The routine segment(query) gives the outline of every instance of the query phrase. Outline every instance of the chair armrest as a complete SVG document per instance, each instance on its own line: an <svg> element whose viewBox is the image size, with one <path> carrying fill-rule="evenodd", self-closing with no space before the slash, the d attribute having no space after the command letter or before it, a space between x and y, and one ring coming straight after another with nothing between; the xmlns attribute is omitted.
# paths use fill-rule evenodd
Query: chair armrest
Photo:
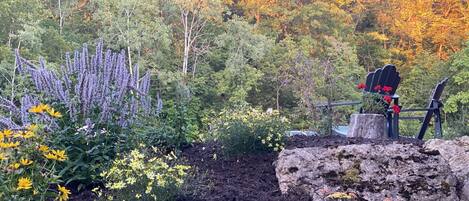
<svg viewBox="0 0 469 201"><path fill-rule="evenodd" d="M431 109L417 108L410 108L408 109L401 109L400 112L411 112L420 111L424 111L433 110Z"/></svg>
<svg viewBox="0 0 469 201"><path fill-rule="evenodd" d="M352 105L356 105L361 104L361 101L339 101L341 102L336 102L330 103L330 105L326 103L323 102L315 105L315 107L319 108L324 107L330 107L328 106L332 107L343 106Z"/></svg>
<svg viewBox="0 0 469 201"><path fill-rule="evenodd" d="M426 117L420 116L418 117L399 117L400 120L422 120Z"/></svg>

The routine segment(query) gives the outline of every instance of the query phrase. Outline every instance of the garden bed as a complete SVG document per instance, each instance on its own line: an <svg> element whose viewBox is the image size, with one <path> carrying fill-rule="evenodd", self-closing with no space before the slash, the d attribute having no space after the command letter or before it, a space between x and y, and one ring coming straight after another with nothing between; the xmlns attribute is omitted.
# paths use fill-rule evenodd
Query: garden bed
<svg viewBox="0 0 469 201"><path fill-rule="evenodd" d="M294 192L288 195L281 195L278 185L275 173L275 168L273 164L277 157L276 153L236 156L232 157L224 156L221 150L221 145L211 142L212 143L197 144L184 150L182 154L187 163L197 171L198 185L191 185L193 195L187 195L178 200L205 200L209 201L214 200L240 200L244 201L255 200L310 200L307 196L302 193ZM353 144L385 144L394 143L390 140L374 140L358 138L345 138L337 136L318 137L300 136L293 136L288 139L286 147L288 149L304 147L329 147ZM411 143L417 146L422 146L423 142L419 140L408 138L402 138L394 142L407 144Z"/></svg>

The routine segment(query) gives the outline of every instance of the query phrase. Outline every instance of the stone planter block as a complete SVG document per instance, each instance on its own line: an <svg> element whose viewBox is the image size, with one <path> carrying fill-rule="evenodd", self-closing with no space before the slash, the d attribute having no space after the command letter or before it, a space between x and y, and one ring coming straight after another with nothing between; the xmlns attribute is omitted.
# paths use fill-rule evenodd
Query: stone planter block
<svg viewBox="0 0 469 201"><path fill-rule="evenodd" d="M380 138L388 138L387 125L386 127L387 122L384 115L376 114L352 114L350 121L349 128L347 133L347 137L359 137L375 139Z"/></svg>

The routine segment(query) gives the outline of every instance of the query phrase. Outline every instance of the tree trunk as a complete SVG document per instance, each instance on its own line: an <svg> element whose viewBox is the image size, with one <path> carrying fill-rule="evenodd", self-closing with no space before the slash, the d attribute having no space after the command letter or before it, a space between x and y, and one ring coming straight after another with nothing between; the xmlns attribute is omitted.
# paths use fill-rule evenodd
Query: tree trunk
<svg viewBox="0 0 469 201"><path fill-rule="evenodd" d="M62 35L63 27L63 15L61 5L61 0L58 0L59 16L59 34Z"/></svg>
<svg viewBox="0 0 469 201"><path fill-rule="evenodd" d="M189 34L188 19L188 13L183 13L182 16L182 20L184 27L184 50L183 61L183 65L182 69L184 75L185 73L186 75L188 67L189 51L190 38Z"/></svg>
<svg viewBox="0 0 469 201"><path fill-rule="evenodd" d="M348 130L347 137L359 137L375 139L382 138L388 138L388 136L386 124L387 124L385 116L380 114L352 114Z"/></svg>

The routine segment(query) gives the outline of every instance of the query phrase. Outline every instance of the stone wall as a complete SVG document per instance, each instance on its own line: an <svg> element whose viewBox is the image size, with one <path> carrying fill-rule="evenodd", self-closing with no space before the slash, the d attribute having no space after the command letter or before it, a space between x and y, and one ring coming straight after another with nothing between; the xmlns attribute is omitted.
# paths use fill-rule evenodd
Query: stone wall
<svg viewBox="0 0 469 201"><path fill-rule="evenodd" d="M450 166L436 149L427 149L409 144L393 144L385 145L359 144L325 148L321 147L314 147L287 149L281 152L276 163L276 173L282 193L286 193L291 190L308 192L313 200L330 200L334 197L348 198L358 200L377 200L381 201L416 200L427 201L431 200L446 201L455 201L460 200L458 196L458 180L451 170Z"/></svg>

